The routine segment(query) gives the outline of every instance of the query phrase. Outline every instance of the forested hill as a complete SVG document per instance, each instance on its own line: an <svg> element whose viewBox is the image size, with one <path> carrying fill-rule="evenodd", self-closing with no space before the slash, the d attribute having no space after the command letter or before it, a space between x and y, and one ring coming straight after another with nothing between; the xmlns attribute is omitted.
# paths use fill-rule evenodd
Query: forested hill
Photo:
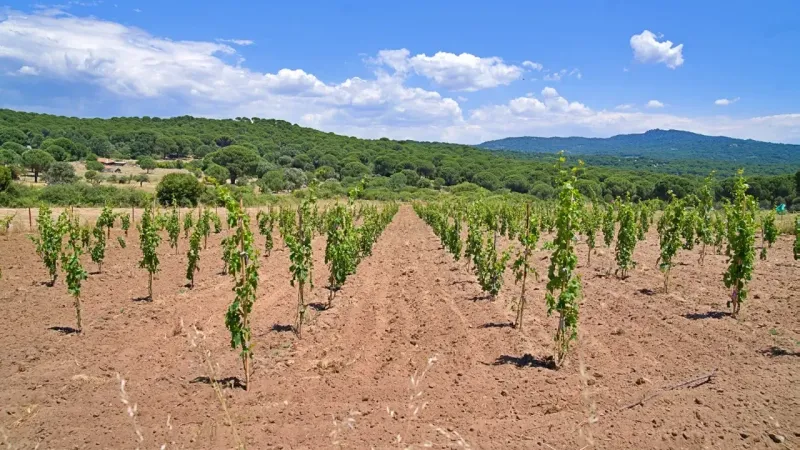
<svg viewBox="0 0 800 450"><path fill-rule="evenodd" d="M359 139L302 127L282 120L252 118L210 119L186 116L170 118L142 117L83 119L0 109L0 167L16 179L39 172L44 174L53 162L90 161L97 157L146 160L150 157L190 170L197 176L204 175L249 188L257 185L264 192L286 191L302 187L311 179L324 181L324 185L341 192L366 177L375 198L416 198L424 194L433 194L466 182L492 191L526 193L542 199L552 198L558 185L557 174L553 167L555 155L531 154L503 151L490 151L473 146L430 142ZM633 199L670 198L669 190L680 196L694 193L710 170L699 173L681 172L666 173L643 166L628 171L610 164L596 164L589 159L577 186L586 197L611 200L631 194ZM785 202L799 205L794 173L784 172L773 176L761 175L747 169L748 181L754 196L766 205ZM718 172L720 196L730 195L731 172ZM0 189L0 204L22 204L14 196ZM577 163L577 158L568 158L568 164Z"/></svg>
<svg viewBox="0 0 800 450"><path fill-rule="evenodd" d="M561 137L514 137L485 142L478 147L494 150L507 150L531 153L551 153L564 150L568 153L579 155L652 158L663 161L690 160L723 161L746 165L751 164L786 164L796 167L800 162L800 145L780 144L751 140L736 139L722 136L708 136L684 131L654 129L641 134L633 134L619 135L608 138Z"/></svg>

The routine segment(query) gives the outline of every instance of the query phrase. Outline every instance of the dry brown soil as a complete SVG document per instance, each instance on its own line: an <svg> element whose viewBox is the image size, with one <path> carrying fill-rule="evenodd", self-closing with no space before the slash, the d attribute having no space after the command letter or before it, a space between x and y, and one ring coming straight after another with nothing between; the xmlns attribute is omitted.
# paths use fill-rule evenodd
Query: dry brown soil
<svg viewBox="0 0 800 450"><path fill-rule="evenodd" d="M721 281L726 258L711 253L702 268L697 263L698 250L681 252L669 295L663 292L661 273L655 268L659 242L654 231L635 250L638 266L625 281L605 276L614 252L602 248L585 268L586 246L579 245L583 287L579 338L567 365L557 372L540 364L551 353L555 319L546 316L543 280L529 283L530 305L522 333L510 327L510 300L520 293L509 272L498 300L486 301L464 261L454 262L427 226L405 205L334 301L332 310L313 311L301 341L287 331L294 320L296 290L289 285L288 254L278 236L274 253L261 259L259 297L254 310L255 363L251 390L245 391L236 384L243 375L237 352L231 350L223 315L233 296L229 277L221 274L220 235L212 235L193 290L184 287L186 241L181 240L179 256L161 243L162 269L155 278L155 302L135 301L146 294L147 274L138 267L138 240L132 231L127 249L118 248L114 232L102 274L92 274L83 289L84 334L66 334L53 328L75 325L74 308L61 277L54 287L45 287L46 271L23 232L0 239L0 318L0 443L9 448L168 448L234 448L240 439L250 448L456 448L493 449L800 448L800 265L792 259L790 238L782 236L765 261L757 261L750 298L738 320L725 315L727 292ZM313 302L325 302L327 269L323 263L324 237L314 239L315 260ZM232 427L208 378L207 359L221 379L227 379L221 391ZM665 389L717 370L713 381L699 385ZM536 251L535 266L545 276L548 251ZM87 269L97 270L86 256Z"/></svg>

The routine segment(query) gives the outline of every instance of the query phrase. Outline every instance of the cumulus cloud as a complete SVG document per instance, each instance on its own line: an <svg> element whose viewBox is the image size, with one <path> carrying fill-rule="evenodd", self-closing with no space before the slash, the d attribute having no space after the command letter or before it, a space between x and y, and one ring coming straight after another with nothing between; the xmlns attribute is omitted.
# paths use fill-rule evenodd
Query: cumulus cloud
<svg viewBox="0 0 800 450"><path fill-rule="evenodd" d="M628 111L636 108L634 104L620 104L615 107L616 110L624 111Z"/></svg>
<svg viewBox="0 0 800 450"><path fill-rule="evenodd" d="M674 69L682 65L684 61L682 53L683 48L683 44L675 45L669 40L659 42L657 36L648 30L644 30L641 34L633 35L630 39L630 45L633 50L635 59L643 63L663 63L669 68Z"/></svg>
<svg viewBox="0 0 800 450"><path fill-rule="evenodd" d="M372 77L351 77L340 82L327 82L300 68L284 68L268 74L244 68L236 49L222 42L176 41L152 35L143 30L100 19L59 14L22 14L11 11L0 15L0 62L15 69L4 76L41 75L32 82L43 83L53 78L78 85L86 82L98 87L104 98L95 108L107 108L114 100L126 108L133 103L147 114L192 115L210 117L254 117L277 118L328 131L368 138L387 137L398 139L435 140L470 143L514 135L570 135L603 136L662 128L683 129L702 133L785 142L800 142L800 113L744 118L714 117L682 117L649 110L638 112L623 105L614 110L595 109L548 85L539 92L497 103L481 103L465 111L458 101L435 91L407 85L411 73L428 74L436 84L454 86L466 91L513 81L514 70L497 58L482 58L451 54L418 58L405 49L381 51L374 59L380 64ZM0 97L0 107L44 111L55 114L103 116L108 109L75 108L74 102L52 103L39 107L28 107L26 94L8 95L6 89ZM569 72L558 71L559 76L569 76Z"/></svg>
<svg viewBox="0 0 800 450"><path fill-rule="evenodd" d="M522 63L523 66L531 69L532 70L540 71L543 69L543 65L539 63L527 60Z"/></svg>
<svg viewBox="0 0 800 450"><path fill-rule="evenodd" d="M218 39L215 41L222 43L227 43L236 45L241 46L246 46L253 45L255 41L243 39Z"/></svg>
<svg viewBox="0 0 800 450"><path fill-rule="evenodd" d="M235 110L241 113L299 121L309 113L362 123L370 117L376 122L387 119L399 127L424 121L454 123L463 116L456 100L443 97L437 92L404 86L402 77L383 75L368 80L354 77L337 84L326 83L301 69L282 69L274 73L259 73L239 66L235 49L223 43L195 41L175 41L153 36L142 30L103 20L65 15L51 16L10 13L0 24L0 58L18 61L52 77L94 83L117 95L132 98L148 98L175 97L191 104L195 113L216 113Z"/></svg>
<svg viewBox="0 0 800 450"><path fill-rule="evenodd" d="M663 103L657 100L651 100L647 102L645 106L648 108L655 109L661 108L665 107Z"/></svg>
<svg viewBox="0 0 800 450"><path fill-rule="evenodd" d="M524 70L518 66L505 64L500 57L480 57L467 53L456 54L447 52L438 52L431 56L425 54L411 55L409 50L405 49L397 50L383 50L379 52L376 62L390 67L399 73L412 71L433 81L437 86L456 91L475 91L509 84L522 76Z"/></svg>
<svg viewBox="0 0 800 450"><path fill-rule="evenodd" d="M715 100L715 105L720 106L727 106L734 103L738 102L740 98L736 96L736 98L729 99L725 98Z"/></svg>

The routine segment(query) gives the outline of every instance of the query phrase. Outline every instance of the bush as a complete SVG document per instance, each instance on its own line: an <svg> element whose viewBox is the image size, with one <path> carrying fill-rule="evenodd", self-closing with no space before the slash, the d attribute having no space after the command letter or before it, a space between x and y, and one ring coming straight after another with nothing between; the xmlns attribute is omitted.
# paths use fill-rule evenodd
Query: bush
<svg viewBox="0 0 800 450"><path fill-rule="evenodd" d="M266 193L269 192L279 192L285 189L286 182L282 168L266 172L259 181L258 185L262 192Z"/></svg>
<svg viewBox="0 0 800 450"><path fill-rule="evenodd" d="M0 192L0 207L34 207L43 203L54 206L95 207L109 205L113 207L128 207L133 206L140 207L149 201L148 196L145 192L128 188L123 189L112 186L94 186L82 183L49 185L43 188L39 188L17 184L11 184L6 192Z"/></svg>
<svg viewBox="0 0 800 450"><path fill-rule="evenodd" d="M171 205L174 198L178 205L185 206L196 206L199 198L203 191L203 187L193 175L185 173L172 173L165 176L158 185L156 189L158 199L161 204L166 205Z"/></svg>
<svg viewBox="0 0 800 450"><path fill-rule="evenodd" d="M87 160L85 164L87 171L91 171L102 172L105 168L105 166L101 163L96 160Z"/></svg>
<svg viewBox="0 0 800 450"><path fill-rule="evenodd" d="M67 162L62 162L58 161L51 164L48 168L45 174L45 181L49 184L62 184L73 183L77 178L73 166Z"/></svg>

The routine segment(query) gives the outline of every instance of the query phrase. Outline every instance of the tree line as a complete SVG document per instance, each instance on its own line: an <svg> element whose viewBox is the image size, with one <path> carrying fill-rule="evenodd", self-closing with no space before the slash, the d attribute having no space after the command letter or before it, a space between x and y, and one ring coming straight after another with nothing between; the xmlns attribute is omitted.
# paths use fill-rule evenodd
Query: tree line
<svg viewBox="0 0 800 450"><path fill-rule="evenodd" d="M365 197L411 198L468 183L493 191L529 194L541 199L554 199L558 192L558 181L550 160L503 152L486 151L472 146L429 142L360 139L323 132L279 120L241 117L233 119L208 119L185 116L166 119L147 117L86 119L4 110L0 112L0 191L8 191L14 179L29 173L38 183L40 173L47 179L65 179L48 175L52 168L68 172L61 163L73 161L92 161L99 157L148 161L145 167L154 167L149 161L160 160L158 166L186 168L201 180L211 179L265 192L289 191L302 188L312 180L318 180L322 187L343 196L364 177L368 177ZM680 198L702 187L703 177L689 174L678 175L642 168L635 170L590 165L583 168L576 187L583 196L610 201L629 192L635 202L653 199L670 200L670 191ZM784 203L791 209L800 209L800 170L793 174L750 176L748 192L765 208ZM721 178L714 188L715 199L732 198L734 178ZM0 205L14 203L0 194ZM13 197L19 193L11 192L6 197ZM67 176L67 183L76 181Z"/></svg>

